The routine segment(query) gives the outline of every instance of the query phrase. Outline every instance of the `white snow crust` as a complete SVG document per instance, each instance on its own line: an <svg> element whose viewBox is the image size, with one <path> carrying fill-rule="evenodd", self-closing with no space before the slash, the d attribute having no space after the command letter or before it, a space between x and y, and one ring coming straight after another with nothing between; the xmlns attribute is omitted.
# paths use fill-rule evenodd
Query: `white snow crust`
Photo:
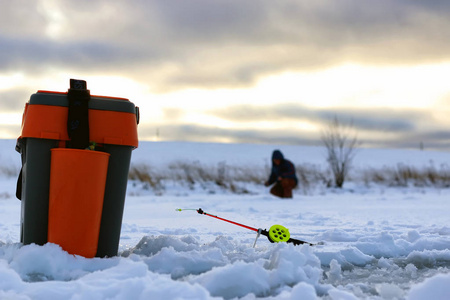
<svg viewBox="0 0 450 300"><path fill-rule="evenodd" d="M15 198L16 177L4 172L0 176L0 299L270 299L434 299L450 300L450 188L416 187L362 187L354 184L342 190L328 189L319 193L303 194L299 189L291 200L281 200L270 196L266 187L251 186L252 194L235 194L218 189L213 193L207 193L203 190L177 186L160 196L130 181L126 198L118 256L110 258L86 258L69 254L58 245L49 243L42 246L20 244L20 201ZM225 160L229 165L243 164L249 166L268 163L272 149L279 148L293 161L324 164L324 159L318 148L308 147L257 145L231 145L188 143L161 143L143 142L133 153L132 164L146 164L161 168L173 161L198 161L214 164ZM399 163L413 164L418 167L426 165L431 161L439 165L450 161L450 154L446 152L362 149L355 159L355 167L388 165ZM263 236L257 240L256 247L252 247L256 237L254 231L190 211L176 212L177 208L201 208L208 213L256 228L267 229L277 223L289 228L291 237L318 244L296 246L284 243L271 243ZM20 155L14 151L14 140L0 140L0 163L8 170L20 170Z"/></svg>

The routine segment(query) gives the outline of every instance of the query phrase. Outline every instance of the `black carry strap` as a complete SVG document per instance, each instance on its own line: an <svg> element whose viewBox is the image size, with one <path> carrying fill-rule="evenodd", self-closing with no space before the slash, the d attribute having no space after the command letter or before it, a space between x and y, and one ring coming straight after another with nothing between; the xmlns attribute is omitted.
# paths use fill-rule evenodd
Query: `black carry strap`
<svg viewBox="0 0 450 300"><path fill-rule="evenodd" d="M24 145L23 143L24 143L22 138L18 138L16 143L15 150L19 153L21 154L22 167L21 167L19 175L17 180L16 189L16 198L20 200L22 200L22 173L24 157L23 149Z"/></svg>
<svg viewBox="0 0 450 300"><path fill-rule="evenodd" d="M70 89L68 90L69 112L68 111L67 129L70 141L67 144L68 148L85 149L89 147L89 117L88 108L90 97L90 92L87 88L86 81L82 80L70 79Z"/></svg>

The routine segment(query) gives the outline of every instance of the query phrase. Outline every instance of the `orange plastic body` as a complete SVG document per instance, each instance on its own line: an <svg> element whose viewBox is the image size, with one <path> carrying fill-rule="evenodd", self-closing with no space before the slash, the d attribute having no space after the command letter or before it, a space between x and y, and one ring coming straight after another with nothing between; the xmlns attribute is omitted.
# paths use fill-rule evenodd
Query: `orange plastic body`
<svg viewBox="0 0 450 300"><path fill-rule="evenodd" d="M48 242L58 244L67 252L89 258L95 257L97 250L106 179L110 154L103 152L86 150L59 148L51 149L50 187L49 194L48 237Z"/></svg>
<svg viewBox="0 0 450 300"><path fill-rule="evenodd" d="M89 109L89 121L90 141L100 144L111 144L138 147L137 122L136 114L125 112L106 110ZM27 102L23 115L21 137L28 138L55 139L54 140L66 141L69 140L67 129L68 107L36 104L28 104ZM129 101L121 98L103 97L99 97L107 99L119 99L125 101ZM65 94L54 92L44 92L51 94Z"/></svg>

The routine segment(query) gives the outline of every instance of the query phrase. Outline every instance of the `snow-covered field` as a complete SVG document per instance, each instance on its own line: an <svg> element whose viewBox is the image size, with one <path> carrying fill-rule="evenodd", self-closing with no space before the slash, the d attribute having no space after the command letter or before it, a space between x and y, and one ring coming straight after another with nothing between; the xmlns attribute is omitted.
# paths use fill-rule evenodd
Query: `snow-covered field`
<svg viewBox="0 0 450 300"><path fill-rule="evenodd" d="M168 188L162 196L157 196L150 190L142 190L139 184L129 183L120 242L120 257L87 259L70 255L54 244L20 246L19 241L20 202L14 197L16 177L9 174L19 171L20 155L14 151L14 140L0 140L0 220L0 299L297 299L450 299L450 189L408 187L404 188L370 187L349 183L344 190L328 190L306 195L298 189L292 200L280 200L269 195L266 187L251 187L255 194L239 195L217 189L216 193L206 193L202 190L174 186L173 192ZM297 163L324 164L323 150L319 148L289 146L144 142L133 153L132 163L149 165L162 168L173 161L187 160L213 164L223 161L230 165L267 165L273 148L280 148L286 157ZM419 167L433 163L438 165L450 162L450 152L361 149L355 159L355 167L378 167L404 163ZM209 213L253 227L267 229L276 223L288 228L293 238L324 243L316 246L295 246L284 243L271 243L264 237L259 238L253 249L256 232L191 211L176 212L176 208L200 208Z"/></svg>

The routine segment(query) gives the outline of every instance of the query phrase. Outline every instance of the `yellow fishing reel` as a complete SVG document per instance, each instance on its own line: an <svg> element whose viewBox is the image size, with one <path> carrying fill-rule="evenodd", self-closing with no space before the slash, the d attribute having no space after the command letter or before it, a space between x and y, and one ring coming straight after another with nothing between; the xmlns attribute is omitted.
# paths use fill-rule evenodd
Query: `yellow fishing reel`
<svg viewBox="0 0 450 300"><path fill-rule="evenodd" d="M289 238L290 240L290 235L289 230L285 227L281 225L274 225L270 227L269 232L269 239L274 242L288 242Z"/></svg>

